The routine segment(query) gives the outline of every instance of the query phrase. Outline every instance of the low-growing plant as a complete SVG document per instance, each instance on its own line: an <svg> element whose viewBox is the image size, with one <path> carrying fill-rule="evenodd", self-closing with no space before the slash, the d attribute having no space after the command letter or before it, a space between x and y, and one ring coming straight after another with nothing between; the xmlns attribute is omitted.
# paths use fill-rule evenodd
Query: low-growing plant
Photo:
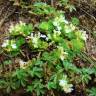
<svg viewBox="0 0 96 96"><path fill-rule="evenodd" d="M55 8L50 6L45 3L41 2L35 2L33 6L32 6L30 11L29 12L29 13L37 15L49 15L54 13L55 12Z"/></svg>
<svg viewBox="0 0 96 96"><path fill-rule="evenodd" d="M64 7L64 8L69 10L71 12L75 10L76 12L76 9L74 5L72 4L71 4L70 0L57 0L59 1L58 4L59 6Z"/></svg>
<svg viewBox="0 0 96 96"><path fill-rule="evenodd" d="M3 41L2 45L2 49L5 54L10 55L13 59L19 58L18 65L17 69L13 70L12 69L11 75L8 76L9 73L5 73L0 83L0 88L3 89L7 89L7 92L12 91L10 90L18 89L22 87L28 92L34 93L38 96L43 96L45 95L47 91L54 90L54 89L60 92L64 92L64 94L71 93L74 89L75 85L81 85L85 87L89 82L91 79L91 75L94 74L96 75L96 74L92 67L92 69L87 67L83 68L82 67L78 68L73 62L77 55L81 53L81 52L85 50L85 44L87 39L87 35L85 31L79 29L76 25L78 25L79 21L75 18L72 19L72 22L66 20L64 14L61 12L56 11L54 8L44 3L36 3L33 5L35 9L34 8L32 12L38 15L39 16L44 15L53 14L53 12L56 12L56 14L50 18L44 19L44 17L39 20L41 21L37 23L39 24L27 24L21 21L15 25L12 25L9 29L9 35L8 39ZM28 54L24 53L25 51L29 52ZM67 0L66 3L68 2Z"/></svg>
<svg viewBox="0 0 96 96"><path fill-rule="evenodd" d="M9 31L11 36L16 36L20 35L25 37L26 36L30 35L33 30L33 25L31 24L25 24L25 23L20 21L20 22L15 25L16 26L12 25L11 24Z"/></svg>
<svg viewBox="0 0 96 96"><path fill-rule="evenodd" d="M33 84L28 85L27 88L27 92L36 92L37 94L37 96L40 96L44 94L45 88L44 83L43 85L42 80L38 79L40 80L36 79L38 80L35 80L31 83Z"/></svg>
<svg viewBox="0 0 96 96"><path fill-rule="evenodd" d="M96 88L95 87L91 87L93 88L87 90L89 94L87 95L90 96L96 96Z"/></svg>

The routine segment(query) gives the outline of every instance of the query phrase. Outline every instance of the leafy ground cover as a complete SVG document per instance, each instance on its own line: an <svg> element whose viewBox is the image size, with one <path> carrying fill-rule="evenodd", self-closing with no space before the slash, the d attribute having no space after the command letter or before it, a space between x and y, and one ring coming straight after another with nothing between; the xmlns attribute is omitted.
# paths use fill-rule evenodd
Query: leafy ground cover
<svg viewBox="0 0 96 96"><path fill-rule="evenodd" d="M56 2L51 1L39 1L41 0L33 1L25 1L11 0L13 1L9 1L13 4L10 6L14 6L16 7L16 11L15 18L17 18L16 15L23 18L27 18L25 23L25 19L21 20L15 20L18 22L12 23L12 21L10 25L8 28L7 32L7 36L2 40L0 48L0 59L1 63L0 68L1 72L0 73L0 90L1 94L4 94L1 96L20 96L18 95L27 96L96 96L96 85L95 87L96 81L96 60L94 54L91 59L85 52L89 50L86 47L90 34L88 34L86 28L85 29L80 26L80 20L75 17L70 14L72 14L78 10L78 8L73 5L75 3L68 0L60 0ZM95 36L95 30L93 30L93 36Z"/></svg>

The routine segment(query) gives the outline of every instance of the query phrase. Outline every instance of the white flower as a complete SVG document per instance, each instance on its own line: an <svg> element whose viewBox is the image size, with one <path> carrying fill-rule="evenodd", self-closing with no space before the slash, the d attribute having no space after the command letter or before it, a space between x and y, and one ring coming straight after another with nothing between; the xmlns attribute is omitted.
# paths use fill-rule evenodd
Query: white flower
<svg viewBox="0 0 96 96"><path fill-rule="evenodd" d="M59 85L63 87L64 86L68 83L67 82L66 80L59 80Z"/></svg>
<svg viewBox="0 0 96 96"><path fill-rule="evenodd" d="M59 15L61 16L55 18L54 21L53 25L56 26L61 23L64 22L62 23L69 24L69 23L66 19L65 21L65 17L63 15Z"/></svg>
<svg viewBox="0 0 96 96"><path fill-rule="evenodd" d="M54 20L53 25L57 27L59 25L57 21L55 21Z"/></svg>
<svg viewBox="0 0 96 96"><path fill-rule="evenodd" d="M66 79L63 79L59 80L59 85L61 86L65 93L69 93L72 92L73 88L72 89L73 85L72 84L68 84L68 81Z"/></svg>
<svg viewBox="0 0 96 96"><path fill-rule="evenodd" d="M76 27L72 24L70 24L71 30L74 31Z"/></svg>
<svg viewBox="0 0 96 96"><path fill-rule="evenodd" d="M55 32L53 35L54 39L58 38L57 37L57 34Z"/></svg>
<svg viewBox="0 0 96 96"><path fill-rule="evenodd" d="M40 31L38 34L34 34L34 36L32 32L30 37L27 38L30 38L32 41L34 48L38 48L38 43L40 36Z"/></svg>
<svg viewBox="0 0 96 96"><path fill-rule="evenodd" d="M59 21L59 17L55 17L54 21L58 22Z"/></svg>
<svg viewBox="0 0 96 96"><path fill-rule="evenodd" d="M16 44L12 44L11 46L14 50L15 49L17 48Z"/></svg>
<svg viewBox="0 0 96 96"><path fill-rule="evenodd" d="M23 26L27 25L23 22L21 20L20 22L15 25L15 27L12 23L9 29L10 34L11 33L15 31L20 31L22 27ZM21 33L22 33L22 32L21 31Z"/></svg>
<svg viewBox="0 0 96 96"><path fill-rule="evenodd" d="M73 87L72 89L73 85L71 84L65 84L67 85L63 86L63 91L64 89L65 93L71 93L73 91Z"/></svg>
<svg viewBox="0 0 96 96"><path fill-rule="evenodd" d="M28 62L24 62L24 61L20 59L19 61L20 67L20 68L25 69L25 67L27 63Z"/></svg>
<svg viewBox="0 0 96 96"><path fill-rule="evenodd" d="M86 31L82 31L84 30L80 31L81 33L81 37L85 42L87 40L88 36L86 33Z"/></svg>
<svg viewBox="0 0 96 96"><path fill-rule="evenodd" d="M53 30L54 34L60 35L62 33L58 30L57 32L57 30Z"/></svg>
<svg viewBox="0 0 96 96"><path fill-rule="evenodd" d="M20 21L19 22L21 26L25 26L26 24L24 22Z"/></svg>
<svg viewBox="0 0 96 96"><path fill-rule="evenodd" d="M60 31L62 29L61 26L57 26L57 30Z"/></svg>
<svg viewBox="0 0 96 96"><path fill-rule="evenodd" d="M60 58L63 62L64 58L65 60L66 58L68 54L68 53L64 51L63 47L59 46L58 45L58 49L60 53Z"/></svg>
<svg viewBox="0 0 96 96"><path fill-rule="evenodd" d="M63 15L60 15L59 20L59 22L62 22L60 23L64 22L65 18Z"/></svg>
<svg viewBox="0 0 96 96"><path fill-rule="evenodd" d="M49 40L50 39L52 38L51 35L51 34L47 34Z"/></svg>
<svg viewBox="0 0 96 96"><path fill-rule="evenodd" d="M3 42L2 47L7 47L9 43L9 40L4 40L4 44Z"/></svg>
<svg viewBox="0 0 96 96"><path fill-rule="evenodd" d="M30 37L29 35L28 38L32 39L33 38L33 34L32 32Z"/></svg>
<svg viewBox="0 0 96 96"><path fill-rule="evenodd" d="M64 26L65 32L65 33L69 33L73 30L68 26L66 25Z"/></svg>
<svg viewBox="0 0 96 96"><path fill-rule="evenodd" d="M67 52L61 52L60 57L61 60L63 61L66 57L68 54Z"/></svg>
<svg viewBox="0 0 96 96"><path fill-rule="evenodd" d="M38 38L37 37L33 37L32 42L33 43L35 48L38 48Z"/></svg>
<svg viewBox="0 0 96 96"><path fill-rule="evenodd" d="M64 23L66 24L70 24L69 23L68 21L64 19Z"/></svg>
<svg viewBox="0 0 96 96"><path fill-rule="evenodd" d="M63 22L64 22L65 18L63 15L59 15L61 16L55 18L53 24L55 26L61 25L59 24Z"/></svg>
<svg viewBox="0 0 96 96"><path fill-rule="evenodd" d="M56 40L58 40L61 33L60 31L54 30L53 29L54 34L53 32L53 38Z"/></svg>
<svg viewBox="0 0 96 96"><path fill-rule="evenodd" d="M54 25L59 25L57 24L64 22L64 18L61 14L60 16L55 18L54 20L55 24L54 22L53 25L56 24Z"/></svg>
<svg viewBox="0 0 96 96"><path fill-rule="evenodd" d="M2 47L6 47L8 45L4 42L2 45Z"/></svg>

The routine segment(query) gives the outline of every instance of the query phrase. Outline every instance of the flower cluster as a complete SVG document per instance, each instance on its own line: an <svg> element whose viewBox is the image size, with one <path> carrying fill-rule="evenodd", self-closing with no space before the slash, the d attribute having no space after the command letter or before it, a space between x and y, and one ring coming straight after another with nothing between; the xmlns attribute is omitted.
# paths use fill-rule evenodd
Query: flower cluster
<svg viewBox="0 0 96 96"><path fill-rule="evenodd" d="M68 53L64 51L63 47L58 46L58 51L60 52L60 56L59 56L62 61L65 59L66 59L66 58L68 54Z"/></svg>
<svg viewBox="0 0 96 96"><path fill-rule="evenodd" d="M64 28L65 33L69 33L74 31L76 28L73 24L68 24L70 25L65 25Z"/></svg>
<svg viewBox="0 0 96 96"><path fill-rule="evenodd" d="M21 21L20 22L15 25L15 26L12 24L9 29L10 34L14 36L20 35L25 36L31 35L29 34L32 32L33 28L32 24L28 24L28 25L25 23Z"/></svg>
<svg viewBox="0 0 96 96"><path fill-rule="evenodd" d="M30 36L27 36L28 39L29 37L29 42L32 48L33 45L33 48L38 48L42 47L43 49L43 43L44 45L45 41L48 41L48 37L46 35L42 34L39 32L37 34L33 33L32 32ZM40 40L42 39L46 40L44 41Z"/></svg>
<svg viewBox="0 0 96 96"><path fill-rule="evenodd" d="M61 35L62 32L66 34L65 35L69 37L73 35L70 34L73 34L76 38L75 33L80 35L77 36L78 39L78 37L83 40L86 41L88 37L89 36L85 33L87 32L82 30L78 31L79 29L70 22L67 21L63 15L61 15L54 18L56 19L53 20L53 24L55 28L53 31L53 37L56 38ZM62 24L63 24L63 25L62 26Z"/></svg>
<svg viewBox="0 0 96 96"><path fill-rule="evenodd" d="M81 33L81 40L82 38L85 42L87 40L88 36L86 33L87 32L82 30L80 31Z"/></svg>
<svg viewBox="0 0 96 96"><path fill-rule="evenodd" d="M69 93L72 92L73 88L72 89L73 85L72 84L68 84L68 80L66 80L66 75L65 78L60 80L59 81L59 85L61 86L65 93Z"/></svg>
<svg viewBox="0 0 96 96"><path fill-rule="evenodd" d="M68 21L64 19L66 18L62 15L60 15L60 16L55 18L53 22L53 24L55 27L54 31L53 31L55 35L56 33L60 35L61 34L62 26L61 28L61 23L69 24L68 23Z"/></svg>
<svg viewBox="0 0 96 96"><path fill-rule="evenodd" d="M15 61L16 65L18 64L16 71L12 70L11 69L13 75L11 77L13 81L12 82L13 86L19 82L19 86L15 86L17 87L12 89L22 88L21 87L26 89L35 94L37 91L37 96L42 96L46 94L42 90L44 86L44 91L49 90L59 90L60 88L66 93L71 93L73 90L73 84L76 85L76 84L80 83L84 84L89 81L88 80L90 75L87 75L91 73L85 72L85 74L82 70L82 68L77 68L79 67L75 65L77 64L73 64L76 57L84 48L84 44L87 38L87 35L85 31L81 30L80 31L78 27L76 27L74 23L66 20L63 14L59 12L53 15L50 14L49 16L42 15L43 14L48 14L47 10L42 11L43 10L42 5L39 3L35 6L37 9L36 11L35 8L33 13L38 13L41 11L42 13L41 15L46 18L47 19L41 18L40 18L39 22L37 19L32 25L21 22L16 24L14 27L12 24L9 30L10 33L8 39L3 41L2 48L4 49L5 53L11 56ZM84 73L85 76L86 74L88 78L83 79L80 77L84 76L81 74ZM16 72L17 76L14 76L13 72ZM78 76L75 78L72 78L77 75L78 72ZM38 10L38 5L39 7L40 5L40 10ZM68 74L64 76L64 72ZM48 8L49 12L52 10ZM42 81L47 80L46 83ZM69 81L73 82L73 83L72 85ZM4 80L8 81L6 78ZM28 60L29 61L24 61L24 60ZM6 89L8 89L7 86ZM41 81L43 82L38 82ZM27 87L29 86L30 88Z"/></svg>
<svg viewBox="0 0 96 96"><path fill-rule="evenodd" d="M18 25L18 22L15 26L12 24L9 29L10 34L11 32L12 34L14 30L18 32L21 30L22 26L23 26L27 25L23 22L21 20Z"/></svg>
<svg viewBox="0 0 96 96"><path fill-rule="evenodd" d="M21 59L19 60L20 68L25 69L28 63L29 62L26 62Z"/></svg>
<svg viewBox="0 0 96 96"><path fill-rule="evenodd" d="M38 48L39 41L40 37L40 33L36 34L31 33L31 36L30 36L32 43L34 47L34 48Z"/></svg>
<svg viewBox="0 0 96 96"><path fill-rule="evenodd" d="M17 48L16 41L14 40L4 40L3 45L2 43L2 48L9 52L13 50L16 50Z"/></svg>
<svg viewBox="0 0 96 96"><path fill-rule="evenodd" d="M3 45L2 43L2 47L7 47L9 44L9 40L4 40Z"/></svg>
<svg viewBox="0 0 96 96"><path fill-rule="evenodd" d="M65 17L63 15L59 15L61 16L58 16L54 19L53 24L53 25L57 27L61 24L59 23L62 23L68 24L69 23L66 19L65 21Z"/></svg>
<svg viewBox="0 0 96 96"><path fill-rule="evenodd" d="M55 17L52 23L53 23L54 28L55 27L53 31L53 39L58 40L59 36L60 37L62 29L62 25L61 27L62 23L67 24L68 24L68 21L64 19L66 18L62 15L59 16Z"/></svg>

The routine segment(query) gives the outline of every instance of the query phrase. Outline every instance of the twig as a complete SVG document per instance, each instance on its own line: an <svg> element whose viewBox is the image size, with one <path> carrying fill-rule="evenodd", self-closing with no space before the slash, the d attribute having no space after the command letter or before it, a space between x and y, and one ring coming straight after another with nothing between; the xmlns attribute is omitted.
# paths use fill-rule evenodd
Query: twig
<svg viewBox="0 0 96 96"><path fill-rule="evenodd" d="M54 2L55 1L51 0L51 6L54 6Z"/></svg>
<svg viewBox="0 0 96 96"><path fill-rule="evenodd" d="M95 12L96 10L95 6L93 6L87 2L84 2L84 0L78 0L74 1L77 2L77 5L78 3L80 8L80 5L84 4L84 3L88 5L86 6L90 6L90 8L94 9ZM94 1L95 1L96 0L94 0Z"/></svg>
<svg viewBox="0 0 96 96"><path fill-rule="evenodd" d="M5 8L6 9L10 3L8 1L6 5L2 4L2 8L0 10L0 15L2 15L2 14Z"/></svg>
<svg viewBox="0 0 96 96"><path fill-rule="evenodd" d="M89 36L91 36L91 34L90 34L91 30L88 29L88 28L84 27L84 26L80 25L81 28L82 28L85 30L89 33ZM85 42L86 50L89 53L89 48L87 46ZM91 40L88 40L91 41ZM90 39L90 38L89 39Z"/></svg>
<svg viewBox="0 0 96 96"><path fill-rule="evenodd" d="M90 63L90 67L94 66L96 63L96 61L92 60L92 58L91 57L86 54L88 53L83 52L79 55L78 56L85 61L88 61Z"/></svg>
<svg viewBox="0 0 96 96"><path fill-rule="evenodd" d="M5 21L7 19L15 12L16 8L14 8L10 13L9 15L9 11L7 12L6 13L4 17L0 22L0 28L1 28Z"/></svg>
<svg viewBox="0 0 96 96"><path fill-rule="evenodd" d="M92 15L87 12L83 9L80 8L80 10L84 12L84 13L88 15L93 19L94 19L95 23L96 22L96 18Z"/></svg>

